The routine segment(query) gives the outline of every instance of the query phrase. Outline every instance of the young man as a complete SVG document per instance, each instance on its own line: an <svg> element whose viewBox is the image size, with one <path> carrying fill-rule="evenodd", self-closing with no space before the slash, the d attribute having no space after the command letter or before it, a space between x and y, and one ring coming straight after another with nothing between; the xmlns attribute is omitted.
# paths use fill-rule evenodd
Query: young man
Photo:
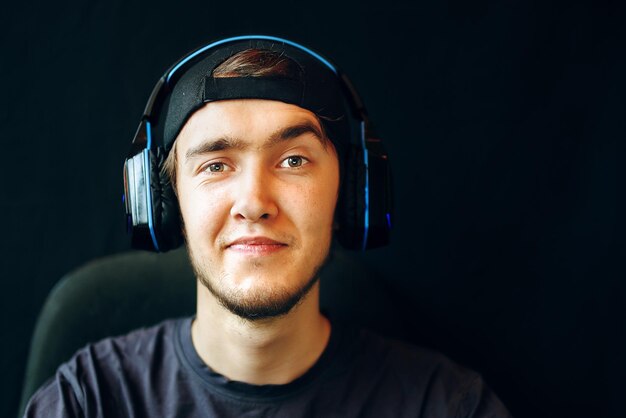
<svg viewBox="0 0 626 418"><path fill-rule="evenodd" d="M127 203L135 244L162 250L177 246L183 236L198 280L197 315L193 318L171 321L121 337L110 338L84 348L60 368L56 376L32 397L25 416L68 417L229 417L252 416L283 417L313 416L372 417L509 417L508 412L477 374L462 368L438 354L335 323L320 313L318 271L328 256L334 234L346 247L368 248L385 242L389 217L385 192L385 157L378 142L370 136L362 106L346 80L323 57L288 41L265 37L245 37L218 42L189 55L168 72L151 97L126 168Z"/></svg>

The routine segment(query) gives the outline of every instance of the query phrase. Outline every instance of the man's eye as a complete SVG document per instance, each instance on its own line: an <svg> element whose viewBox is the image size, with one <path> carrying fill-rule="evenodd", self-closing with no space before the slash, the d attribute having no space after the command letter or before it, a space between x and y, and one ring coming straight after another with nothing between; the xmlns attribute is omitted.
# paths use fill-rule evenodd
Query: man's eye
<svg viewBox="0 0 626 418"><path fill-rule="evenodd" d="M301 156L291 156L287 158L281 163L281 167L285 167L294 168L300 167L308 161L307 159Z"/></svg>
<svg viewBox="0 0 626 418"><path fill-rule="evenodd" d="M213 172L223 172L225 169L225 164L220 162L215 162L217 163L213 163L209 164L206 168L206 171Z"/></svg>

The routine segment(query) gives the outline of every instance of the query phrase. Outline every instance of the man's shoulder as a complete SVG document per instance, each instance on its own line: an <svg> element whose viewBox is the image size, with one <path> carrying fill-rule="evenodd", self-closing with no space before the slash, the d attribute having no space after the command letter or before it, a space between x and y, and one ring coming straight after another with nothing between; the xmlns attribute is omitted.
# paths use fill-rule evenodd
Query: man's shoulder
<svg viewBox="0 0 626 418"><path fill-rule="evenodd" d="M447 356L435 350L396 339L386 337L361 329L355 354L359 359L356 363L356 367L364 369L381 385L386 387L378 389L385 394L380 399L392 399L399 401L409 399L427 416L488 416L509 417L508 412L485 382L481 374L452 360Z"/></svg>
<svg viewBox="0 0 626 418"><path fill-rule="evenodd" d="M75 388L84 387L96 388L102 385L124 382L131 382L142 383L145 379L146 373L156 369L166 370L177 369L176 340L176 333L182 323L190 319L171 319L152 326L140 328L123 335L110 337L88 344L76 352L71 359L59 366L56 379L62 378Z"/></svg>
<svg viewBox="0 0 626 418"><path fill-rule="evenodd" d="M55 375L42 386L31 398L25 416L81 416L86 415L103 416L102 412L122 409L133 392L132 388L141 392L155 382L150 381L157 374L167 379L177 375L179 368L176 352L176 334L181 325L191 320L187 318L168 320L153 326L140 328L123 335L107 338L88 344L79 350L66 362L60 365Z"/></svg>

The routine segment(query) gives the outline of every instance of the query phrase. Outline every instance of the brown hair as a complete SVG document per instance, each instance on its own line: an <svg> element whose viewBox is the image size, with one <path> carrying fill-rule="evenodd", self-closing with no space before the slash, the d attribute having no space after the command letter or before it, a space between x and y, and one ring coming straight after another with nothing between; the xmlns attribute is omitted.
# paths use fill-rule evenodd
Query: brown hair
<svg viewBox="0 0 626 418"><path fill-rule="evenodd" d="M215 78L246 77L280 77L301 80L303 76L301 68L296 62L280 53L269 50L255 49L246 49L235 54L216 67L211 74ZM175 192L176 190L176 172L177 150L176 141L174 141L172 148L163 165L161 174L167 176Z"/></svg>
<svg viewBox="0 0 626 418"><path fill-rule="evenodd" d="M269 50L247 49L236 54L227 59L213 70L212 76L216 78L241 77L277 77L289 78L299 80L302 78L302 70L296 62L280 53L274 52Z"/></svg>

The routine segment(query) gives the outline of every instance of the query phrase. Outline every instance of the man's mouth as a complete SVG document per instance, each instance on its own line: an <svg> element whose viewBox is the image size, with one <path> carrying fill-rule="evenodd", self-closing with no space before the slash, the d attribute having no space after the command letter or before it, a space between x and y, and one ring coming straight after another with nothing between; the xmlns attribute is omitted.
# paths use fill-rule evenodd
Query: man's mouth
<svg viewBox="0 0 626 418"><path fill-rule="evenodd" d="M252 236L250 237L242 237L235 240L228 244L226 248L227 250L250 255L269 255L284 249L287 248L287 244L267 237L259 236Z"/></svg>

